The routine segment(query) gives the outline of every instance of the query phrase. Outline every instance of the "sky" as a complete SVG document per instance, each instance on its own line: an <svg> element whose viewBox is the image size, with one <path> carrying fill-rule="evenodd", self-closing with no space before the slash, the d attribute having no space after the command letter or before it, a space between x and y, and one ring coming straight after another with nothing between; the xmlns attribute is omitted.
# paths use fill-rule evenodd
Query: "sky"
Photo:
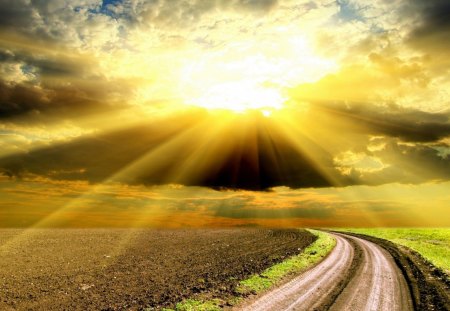
<svg viewBox="0 0 450 311"><path fill-rule="evenodd" d="M363 227L450 226L450 40L450 3L445 0L422 1L418 0L376 1L204 0L0 0L0 227L223 227L236 226Z"/></svg>

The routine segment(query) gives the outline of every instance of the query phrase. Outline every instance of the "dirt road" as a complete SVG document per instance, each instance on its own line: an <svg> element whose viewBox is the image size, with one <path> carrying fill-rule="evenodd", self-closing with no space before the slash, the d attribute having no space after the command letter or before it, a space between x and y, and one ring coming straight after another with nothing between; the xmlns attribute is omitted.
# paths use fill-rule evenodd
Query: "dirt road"
<svg viewBox="0 0 450 311"><path fill-rule="evenodd" d="M413 310L413 304L406 281L389 253L379 246L371 242L356 237L340 234L334 234L337 241L336 247L328 257L315 267L276 289L267 293L251 303L240 308L244 310L255 311L262 310L365 310L369 311L376 310Z"/></svg>

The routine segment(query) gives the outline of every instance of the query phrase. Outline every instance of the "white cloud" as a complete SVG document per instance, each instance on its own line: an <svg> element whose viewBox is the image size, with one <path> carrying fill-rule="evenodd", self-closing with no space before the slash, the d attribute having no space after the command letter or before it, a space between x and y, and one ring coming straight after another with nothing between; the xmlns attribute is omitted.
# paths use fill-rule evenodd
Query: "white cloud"
<svg viewBox="0 0 450 311"><path fill-rule="evenodd" d="M350 151L345 152L341 153L334 158L334 162L338 170L344 175L350 175L353 169L354 170L362 174L378 172L389 166L389 165L384 164L380 158L374 156L370 156L362 152L357 153Z"/></svg>

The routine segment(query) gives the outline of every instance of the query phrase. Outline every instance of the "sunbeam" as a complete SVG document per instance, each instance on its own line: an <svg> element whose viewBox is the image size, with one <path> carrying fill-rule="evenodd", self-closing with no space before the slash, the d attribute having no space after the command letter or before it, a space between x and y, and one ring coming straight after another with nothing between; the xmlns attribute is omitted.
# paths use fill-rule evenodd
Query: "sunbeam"
<svg viewBox="0 0 450 311"><path fill-rule="evenodd" d="M403 203L378 202L354 191L346 199L357 206L338 220L330 215L312 219L306 206L304 215L294 205L277 204L275 188L294 190L328 188L338 194L342 188L375 187L392 184L423 186L424 197L431 197L425 185L446 183L449 176L449 126L446 44L434 39L442 35L417 6L407 9L417 20L402 15L399 4L373 4L371 10L356 10L351 4L294 4L282 1L254 2L225 5L190 3L190 9L179 7L176 15L169 3L150 4L115 1L101 4L59 5L57 1L47 5L27 2L20 10L14 2L0 30L0 181L6 192L0 199L3 226L106 226L121 223L125 226L184 226L187 213L195 224L262 225L344 223L361 215L373 225L401 223L401 209L413 204L405 197ZM202 200L183 210L184 199L203 195L203 191L235 192L245 195L254 190L254 198L239 208L227 207L232 213L217 210L225 198ZM250 207L262 193L275 195L263 204L276 206L276 212L253 208L255 219L248 218ZM152 187L170 187L170 195L156 202ZM133 188L142 193L118 198L111 189L123 193ZM387 18L374 24L369 12ZM444 199L433 211L433 216L446 203ZM9 19L16 14L27 15L21 19ZM404 215L405 223L413 223L412 218ZM402 25L389 24L394 20L402 20ZM102 217L105 207L110 217ZM393 213L384 212L380 204ZM430 36L433 29L439 36ZM416 209L410 214L421 215ZM12 210L17 205L23 209Z"/></svg>

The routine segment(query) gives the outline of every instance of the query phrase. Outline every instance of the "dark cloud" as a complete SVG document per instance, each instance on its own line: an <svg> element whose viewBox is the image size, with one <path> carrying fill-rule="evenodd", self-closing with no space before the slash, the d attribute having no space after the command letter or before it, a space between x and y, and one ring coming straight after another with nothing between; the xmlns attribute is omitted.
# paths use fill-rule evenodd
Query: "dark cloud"
<svg viewBox="0 0 450 311"><path fill-rule="evenodd" d="M235 189L266 190L272 187L283 186L298 188L354 185L359 184L381 184L393 182L419 183L437 179L450 180L450 159L437 150L435 141L450 134L446 114L434 114L411 110L394 112L378 112L368 106L367 111L362 107L352 108L329 105L313 112L310 118L317 120L316 128L330 128L334 133L330 135L328 144L337 150L334 155L313 146L303 143L303 150L276 129L270 120L262 117L258 118L250 135L239 128L239 120L219 136L208 142L203 127L197 128L198 124L209 120L207 124L215 124L214 117L204 113L172 117L158 122L80 138L70 142L47 147L24 154L1 159L0 166L8 176L19 176L31 173L57 179L87 180L93 183L101 182L114 176L113 180L131 184L152 185L174 183L192 186L202 186L217 189ZM362 171L354 170L344 176L335 166L334 160L339 151L344 152L350 150L380 159L385 167L372 171L370 167ZM384 149L372 151L366 149L370 136L383 135ZM339 119L351 127L333 129L333 124L317 116L319 110L335 121ZM195 146L199 138L206 138L200 150ZM133 163L140 163L136 167L126 168ZM338 141L347 141L343 146ZM223 143L215 144L214 139Z"/></svg>
<svg viewBox="0 0 450 311"><path fill-rule="evenodd" d="M24 0L0 0L0 30L20 33L29 36L30 42L43 41L49 41L56 42L60 41L65 42L75 39L70 32L74 30L79 31L89 26L92 15L90 11L100 6L101 1L94 0L65 2L67 1L51 0L47 1L35 0L28 1ZM80 6L86 10L77 10Z"/></svg>
<svg viewBox="0 0 450 311"><path fill-rule="evenodd" d="M407 183L423 182L429 180L437 179L446 180L450 179L450 158L444 158L440 157L438 152L433 148L425 144L396 144L391 142L379 154L387 159L391 163L391 167L386 170L386 176L379 175L378 179L388 179L393 172L389 173L390 170L395 171L398 180ZM405 163L407 163L407 169L399 169L405 167Z"/></svg>
<svg viewBox="0 0 450 311"><path fill-rule="evenodd" d="M0 11L0 27L4 28L7 27L18 27L19 29L25 27L25 28L35 21L37 17L33 15L33 11L31 6L29 5L29 1L23 0L1 0L0 3L1 10Z"/></svg>
<svg viewBox="0 0 450 311"><path fill-rule="evenodd" d="M116 81L101 75L97 59L74 51L70 51L58 45L44 44L29 45L24 44L24 37L14 37L0 42L0 66L16 66L17 71L13 81L6 76L0 78L0 119L7 119L32 114L35 120L29 119L32 123L40 120L37 115L46 114L70 119L90 113L96 113L126 106L126 99L130 97L134 88L133 81Z"/></svg>
<svg viewBox="0 0 450 311"><path fill-rule="evenodd" d="M46 92L40 88L36 86L21 85L21 84L10 86L0 80L0 119L8 118L26 113L37 112L43 108L47 108L49 103Z"/></svg>
<svg viewBox="0 0 450 311"><path fill-rule="evenodd" d="M414 34L418 36L423 36L430 35L434 33L445 32L449 31L450 27L450 2L446 0L441 0L423 1L418 0L414 1L410 1L412 6L419 12L422 19L414 31Z"/></svg>
<svg viewBox="0 0 450 311"><path fill-rule="evenodd" d="M10 122L27 122L30 124L37 122L44 122L47 117L55 118L74 119L81 116L109 111L126 107L123 102L119 102L110 94L116 92L127 93L127 88L121 88L116 84L101 80L81 81L65 86L42 87L26 83L14 84L8 84L0 80L0 120L7 120ZM16 117L27 117L26 120L17 120Z"/></svg>
<svg viewBox="0 0 450 311"><path fill-rule="evenodd" d="M448 50L450 46L448 39L450 35L450 2L446 0L438 0L426 1L417 0L413 1L408 1L406 10L404 10L405 14L409 14L414 13L418 16L416 25L410 33L410 42L424 49L428 50L441 49Z"/></svg>
<svg viewBox="0 0 450 311"><path fill-rule="evenodd" d="M63 61L52 59L18 58L18 61L23 61L29 66L35 67L37 72L40 76L47 76L59 78L66 77L78 77L84 74L88 74L86 70L86 66L78 61L74 60L69 60Z"/></svg>
<svg viewBox="0 0 450 311"><path fill-rule="evenodd" d="M227 205L226 207L220 208L215 212L214 216L218 217L222 217L242 219L288 219L292 218L315 219L322 219L332 217L335 213L333 209L324 207L312 208L308 207L282 208L271 209L257 208L231 208Z"/></svg>
<svg viewBox="0 0 450 311"><path fill-rule="evenodd" d="M442 155L449 147L444 140L450 136L450 112L431 113L395 105L382 106L365 103L364 104L336 102L328 103L315 103L311 117L320 120L317 126L333 128L333 121L348 126L335 129L341 139L339 145L341 152L351 151L355 153L365 154L366 163L370 157L380 162L380 166L371 171L374 167L370 166L364 167L360 170L352 168L348 175L343 175L339 178L341 185L365 184L376 185L395 182L404 183L421 183L433 180L450 180L450 158ZM380 137L371 142L383 146L371 151L369 137ZM321 115L327 116L324 120ZM355 160L349 159L349 163Z"/></svg>
<svg viewBox="0 0 450 311"><path fill-rule="evenodd" d="M400 183L415 184L439 180L450 180L450 158L442 158L435 149L425 144L405 144L393 139L386 139L386 144L383 149L372 153L383 160L386 165L384 169L370 174L370 176L364 175L354 170L352 170L346 183L351 184L359 184L378 185L395 182Z"/></svg>
<svg viewBox="0 0 450 311"><path fill-rule="evenodd" d="M317 108L322 109L340 119L346 120L351 124L356 124L361 126L361 130L373 135L384 135L392 137L398 137L404 141L413 142L434 142L450 135L450 111L444 112L434 113L422 111L410 108L406 108L393 104L387 106L383 106L365 103L356 103L330 102L328 103L317 103Z"/></svg>
<svg viewBox="0 0 450 311"><path fill-rule="evenodd" d="M170 183L217 188L233 188L263 190L271 187L285 185L295 188L329 186L329 182L310 161L307 157L282 138L272 140L266 131L261 127L257 133L242 144L236 142L227 150L216 150L215 158L200 160L191 167L191 173L184 176L170 176L197 150L191 150L190 146L203 134L195 131L179 144L156 161L151 157L136 170L122 176L121 181L150 185ZM140 126L95 137L81 138L69 143L52 146L23 155L4 158L0 162L4 170L10 172L12 167L21 167L23 172L48 176L52 178L77 179L84 179L94 182L101 182L134 161L151 152L181 133L190 133L189 128L193 127L199 119L182 119L168 120L150 125ZM56 175L58 171L82 171L83 173ZM205 167L203 161L212 161ZM330 159L329 166L333 167Z"/></svg>
<svg viewBox="0 0 450 311"><path fill-rule="evenodd" d="M80 79L93 77L98 71L98 67L97 60L93 58L75 51L66 48L58 44L50 44L38 43L28 46L23 42L29 40L27 37L19 36L4 39L4 41L0 40L0 63L17 63L22 64L22 71L33 71L37 78L41 79L50 78L76 78Z"/></svg>
<svg viewBox="0 0 450 311"><path fill-rule="evenodd" d="M318 187L329 186L330 182L308 158L294 147L280 137L276 141L271 139L267 132L260 130L256 138L256 151L249 146L244 146L241 150L237 147L232 151L227 159L223 163L210 173L200 185L205 185L217 188L239 188L259 190L266 189L272 187L285 185L293 188L310 187ZM330 168L332 167L331 160L328 164Z"/></svg>

